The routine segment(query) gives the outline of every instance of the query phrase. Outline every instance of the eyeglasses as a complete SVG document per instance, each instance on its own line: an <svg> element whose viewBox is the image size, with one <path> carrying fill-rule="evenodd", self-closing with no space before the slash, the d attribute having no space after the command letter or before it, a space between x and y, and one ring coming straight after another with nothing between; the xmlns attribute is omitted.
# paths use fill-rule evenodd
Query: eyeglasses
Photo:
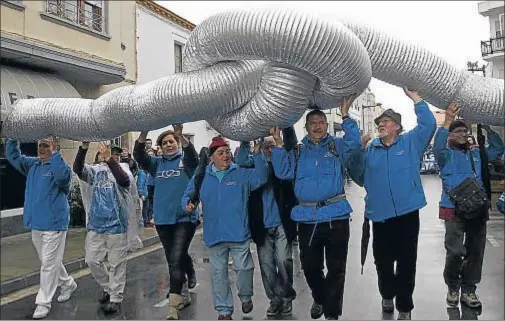
<svg viewBox="0 0 505 321"><path fill-rule="evenodd" d="M377 124L377 126L380 126L382 124L386 125L394 122L393 120L389 119L383 119L385 120L380 120Z"/></svg>

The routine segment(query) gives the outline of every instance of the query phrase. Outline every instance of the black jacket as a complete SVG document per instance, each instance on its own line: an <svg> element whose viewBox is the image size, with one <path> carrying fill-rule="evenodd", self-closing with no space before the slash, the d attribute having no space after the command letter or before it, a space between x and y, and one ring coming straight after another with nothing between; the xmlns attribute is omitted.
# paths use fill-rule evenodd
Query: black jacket
<svg viewBox="0 0 505 321"><path fill-rule="evenodd" d="M281 222L287 238L289 242L293 241L296 237L297 233L297 223L291 219L291 211L293 207L297 205L297 200L294 193L294 186L292 181L282 180L278 179L274 173L272 164L269 162L269 178L267 184L273 184L274 195L279 211ZM249 224L252 239L259 247L264 243L267 232L264 223L264 218L262 196L264 186L250 193L249 200L248 214ZM297 137L294 129L292 126L282 130L284 139L284 146L288 151L296 147L297 143Z"/></svg>
<svg viewBox="0 0 505 321"><path fill-rule="evenodd" d="M296 238L297 232L297 227L296 222L291 219L291 210L297 203L292 182L278 179L274 174L272 164L269 164L270 170L269 179L267 184L273 184L274 195L279 211L281 222L289 243ZM251 192L249 198L249 204L248 211L249 225L253 241L259 246L260 246L264 243L267 232L264 223L264 218L262 196L264 187L263 187Z"/></svg>

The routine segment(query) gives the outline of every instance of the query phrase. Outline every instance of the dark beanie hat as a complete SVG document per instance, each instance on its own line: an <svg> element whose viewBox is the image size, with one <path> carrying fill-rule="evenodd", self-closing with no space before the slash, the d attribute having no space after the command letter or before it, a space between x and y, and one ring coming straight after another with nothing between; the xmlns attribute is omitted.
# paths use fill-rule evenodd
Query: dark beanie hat
<svg viewBox="0 0 505 321"><path fill-rule="evenodd" d="M464 121L460 120L456 120L450 125L449 129L449 132L451 132L455 129L459 127L466 127L464 128L469 129L467 124Z"/></svg>
<svg viewBox="0 0 505 321"><path fill-rule="evenodd" d="M211 139L213 140L209 146L209 156L211 156L219 147L228 146L227 142L221 137L215 137Z"/></svg>

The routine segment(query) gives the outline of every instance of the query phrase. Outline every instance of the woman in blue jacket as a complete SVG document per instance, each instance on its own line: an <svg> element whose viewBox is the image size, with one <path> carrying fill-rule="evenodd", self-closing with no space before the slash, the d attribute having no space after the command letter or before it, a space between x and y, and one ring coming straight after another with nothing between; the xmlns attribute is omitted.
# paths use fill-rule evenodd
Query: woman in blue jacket
<svg viewBox="0 0 505 321"><path fill-rule="evenodd" d="M231 254L237 277L238 295L242 304L242 312L247 315L252 311L253 279L254 264L250 250L250 240L251 236L248 221L248 204L249 192L257 189L267 182L268 174L268 166L264 156L259 150L259 146L255 146L255 153L253 157L254 169L241 168L232 162L232 153L226 141L221 137L214 137L209 147L211 162L205 169L205 173L201 182L199 196L203 209L204 217L203 232L205 244L208 248L211 268L211 278L214 307L218 314L218 320L230 320L233 312L233 299L228 276L228 261ZM195 175L187 187L182 200L181 209L194 214L196 206L191 200L195 191Z"/></svg>
<svg viewBox="0 0 505 321"><path fill-rule="evenodd" d="M198 217L198 213L187 214L180 206L181 199L186 187L198 165L198 155L192 143L182 135L183 125L174 125L174 131L168 130L159 135L156 145L161 146L162 156L148 156L145 149L145 143L147 132L142 132L135 144L134 151L134 157L143 169L147 171L153 176L155 185L154 198L154 223L164 249L169 268L170 279L169 302L169 311L166 319L178 319L180 309L190 304L190 298L187 286L196 284L196 276L188 250L196 229ZM184 286L183 298L181 296ZM188 273L188 281L185 280Z"/></svg>

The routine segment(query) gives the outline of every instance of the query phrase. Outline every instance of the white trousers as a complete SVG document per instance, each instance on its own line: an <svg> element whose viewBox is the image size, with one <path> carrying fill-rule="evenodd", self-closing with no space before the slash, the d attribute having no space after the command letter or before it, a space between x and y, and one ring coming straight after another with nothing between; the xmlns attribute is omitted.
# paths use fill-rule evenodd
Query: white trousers
<svg viewBox="0 0 505 321"><path fill-rule="evenodd" d="M86 253L85 260L90 269L93 276L102 288L104 292L109 293L111 302L122 302L126 281L126 261L128 246L127 237L127 233L117 234L100 234L89 231L86 238ZM108 262L105 265L105 256Z"/></svg>
<svg viewBox="0 0 505 321"><path fill-rule="evenodd" d="M32 241L41 262L40 277L40 288L36 297L36 304L50 308L52 299L58 286L65 287L69 287L73 284L74 280L71 276L69 276L63 264L63 260L67 231L42 231L32 230Z"/></svg>

